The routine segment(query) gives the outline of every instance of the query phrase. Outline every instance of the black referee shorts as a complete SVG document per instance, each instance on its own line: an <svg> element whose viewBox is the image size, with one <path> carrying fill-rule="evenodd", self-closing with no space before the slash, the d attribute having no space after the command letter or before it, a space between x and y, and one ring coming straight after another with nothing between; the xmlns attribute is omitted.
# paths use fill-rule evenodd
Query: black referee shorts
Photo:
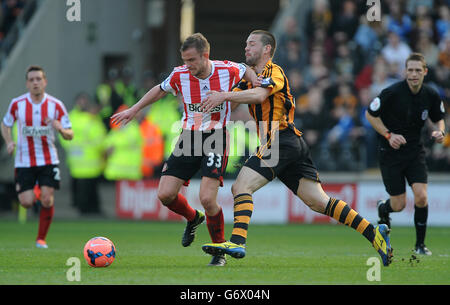
<svg viewBox="0 0 450 305"><path fill-rule="evenodd" d="M425 156L425 150L422 148L414 152L394 151L382 147L379 151L379 158L380 168L384 185L386 190L389 195L394 196L400 195L406 192L406 180L410 186L415 183L427 183L427 168Z"/></svg>
<svg viewBox="0 0 450 305"><path fill-rule="evenodd" d="M297 135L290 129L286 129L279 132L278 162L274 165L273 160L273 151L270 156L262 153L262 157L257 155L253 155L248 159L244 165L256 171L270 181L277 177L295 194L297 194L300 178L307 178L319 182L320 182L318 171L313 162L311 157L309 148L303 138ZM276 148L272 145L271 150Z"/></svg>

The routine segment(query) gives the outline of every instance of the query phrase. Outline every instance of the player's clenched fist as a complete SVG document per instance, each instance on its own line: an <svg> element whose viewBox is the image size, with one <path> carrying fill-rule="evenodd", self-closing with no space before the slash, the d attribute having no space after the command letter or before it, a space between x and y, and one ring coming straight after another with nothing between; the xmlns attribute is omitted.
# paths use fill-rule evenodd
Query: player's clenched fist
<svg viewBox="0 0 450 305"><path fill-rule="evenodd" d="M389 140L389 143L392 148L396 149L396 150L400 148L401 145L405 145L406 144L406 140L402 135L398 134L391 133L391 136Z"/></svg>
<svg viewBox="0 0 450 305"><path fill-rule="evenodd" d="M9 142L7 145L7 150L8 154L10 154L11 155L14 151L16 145L15 142Z"/></svg>

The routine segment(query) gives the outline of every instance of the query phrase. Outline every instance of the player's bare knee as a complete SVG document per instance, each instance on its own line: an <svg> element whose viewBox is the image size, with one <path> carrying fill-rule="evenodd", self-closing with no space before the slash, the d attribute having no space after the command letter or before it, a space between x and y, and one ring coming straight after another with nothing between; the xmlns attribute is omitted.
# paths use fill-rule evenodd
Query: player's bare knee
<svg viewBox="0 0 450 305"><path fill-rule="evenodd" d="M422 207L428 206L427 205L427 195L425 194L418 194L420 195L416 195L414 200L415 206L423 208Z"/></svg>
<svg viewBox="0 0 450 305"><path fill-rule="evenodd" d="M205 209L213 205L217 205L216 199L215 196L212 196L208 194L200 194L199 198L200 200L200 202Z"/></svg>
<svg viewBox="0 0 450 305"><path fill-rule="evenodd" d="M45 198L41 198L41 203L44 208L51 208L49 207L53 206L53 197L43 197Z"/></svg>
<svg viewBox="0 0 450 305"><path fill-rule="evenodd" d="M21 206L27 209L28 209L32 207L34 203L33 201L25 200L20 202Z"/></svg>
<svg viewBox="0 0 450 305"><path fill-rule="evenodd" d="M324 213L326 208L326 203L325 205L322 201L315 199L311 199L304 203L310 208L310 209L316 212L320 213Z"/></svg>
<svg viewBox="0 0 450 305"><path fill-rule="evenodd" d="M40 198L41 205L46 208L48 208L52 206L53 204L54 198L52 193L46 193L42 192Z"/></svg>
<svg viewBox="0 0 450 305"><path fill-rule="evenodd" d="M216 198L212 198L212 196L201 196L200 199L200 201L207 215L216 215L220 209L220 207L217 202Z"/></svg>
<svg viewBox="0 0 450 305"><path fill-rule="evenodd" d="M329 198L324 196L317 196L317 194L313 192L311 193L298 191L297 196L312 210L319 213L324 213L328 202Z"/></svg>
<svg viewBox="0 0 450 305"><path fill-rule="evenodd" d="M253 192L249 189L240 183L236 183L236 182L232 185L231 189L233 196L236 196L240 194L252 194Z"/></svg>
<svg viewBox="0 0 450 305"><path fill-rule="evenodd" d="M175 194L172 192L170 192L162 190L158 190L158 198L161 202L162 204L166 206L171 204L176 198L177 194Z"/></svg>
<svg viewBox="0 0 450 305"><path fill-rule="evenodd" d="M238 194L239 190L239 187L235 184L237 183L233 183L231 187L231 191L234 197L235 196Z"/></svg>

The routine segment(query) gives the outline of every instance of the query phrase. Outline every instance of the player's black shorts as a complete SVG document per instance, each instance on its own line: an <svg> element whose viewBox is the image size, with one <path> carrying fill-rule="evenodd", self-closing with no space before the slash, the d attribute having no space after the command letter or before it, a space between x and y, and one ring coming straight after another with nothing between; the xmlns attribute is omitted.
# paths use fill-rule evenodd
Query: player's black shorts
<svg viewBox="0 0 450 305"><path fill-rule="evenodd" d="M16 191L18 194L28 190L32 190L37 182L39 186L46 186L51 187L55 189L59 189L60 183L60 173L58 165L48 165L44 166L40 166L25 168L15 168L15 175Z"/></svg>
<svg viewBox="0 0 450 305"><path fill-rule="evenodd" d="M379 151L379 160L382 177L387 193L392 196L400 195L406 192L406 187L405 178L410 186L415 183L427 183L427 168L425 156L425 150L421 148L414 152L394 151L382 147Z"/></svg>
<svg viewBox="0 0 450 305"><path fill-rule="evenodd" d="M256 171L270 181L277 177L295 194L297 194L300 178L306 178L320 182L318 171L313 162L311 157L309 148L305 141L292 130L288 128L279 132L279 148L278 159L276 156L276 145L272 144L269 150L272 150L270 154L267 154L268 150L262 153L262 157L257 154L250 157L244 165ZM257 150L261 153L262 149L261 147Z"/></svg>
<svg viewBox="0 0 450 305"><path fill-rule="evenodd" d="M223 176L225 172L228 160L228 133L225 128L209 131L195 131L183 130L179 138L174 150L164 165L161 175L175 176L188 182L200 169L203 176L219 179L221 187L223 184Z"/></svg>

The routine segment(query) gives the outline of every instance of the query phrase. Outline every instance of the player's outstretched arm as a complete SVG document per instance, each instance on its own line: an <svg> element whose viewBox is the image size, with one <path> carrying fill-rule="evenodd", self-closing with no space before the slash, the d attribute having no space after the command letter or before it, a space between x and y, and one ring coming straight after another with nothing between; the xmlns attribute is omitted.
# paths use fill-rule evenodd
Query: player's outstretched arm
<svg viewBox="0 0 450 305"><path fill-rule="evenodd" d="M203 112L208 112L215 107L219 105L225 101L230 101L239 104L261 104L269 96L271 91L269 88L258 87L247 90L236 92L225 92L209 91L205 100L202 101L200 108Z"/></svg>
<svg viewBox="0 0 450 305"><path fill-rule="evenodd" d="M5 141L7 148L7 153L11 155L14 151L16 145L12 138L11 128L4 125L3 121L1 124L1 132L2 136Z"/></svg>
<svg viewBox="0 0 450 305"><path fill-rule="evenodd" d="M151 89L134 105L130 108L118 113L114 114L111 118L111 122L114 124L118 124L125 125L134 118L139 111L149 105L164 97L167 93L160 88L160 85L156 85Z"/></svg>

